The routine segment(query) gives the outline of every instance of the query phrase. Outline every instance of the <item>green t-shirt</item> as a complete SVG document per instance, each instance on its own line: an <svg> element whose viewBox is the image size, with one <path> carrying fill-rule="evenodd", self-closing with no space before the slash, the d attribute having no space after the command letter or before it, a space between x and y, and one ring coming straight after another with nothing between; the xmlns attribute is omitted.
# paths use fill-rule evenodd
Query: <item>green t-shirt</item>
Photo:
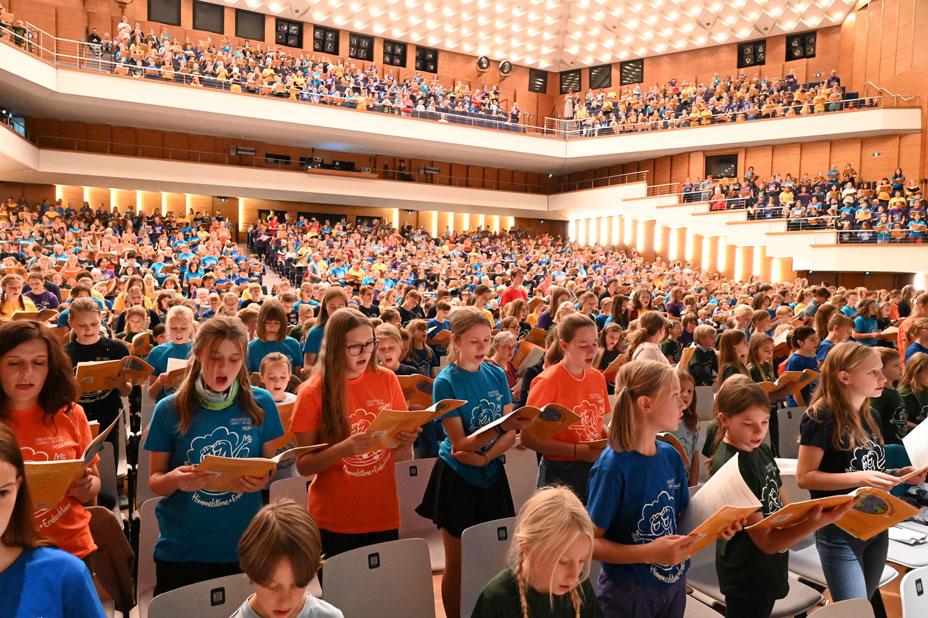
<svg viewBox="0 0 928 618"><path fill-rule="evenodd" d="M777 599L785 597L789 591L788 576L788 551L770 555L759 550L747 532L741 530L729 541L719 540L717 544L716 564L721 592L726 595L743 595L747 591L766 590ZM779 471L769 446L765 444L750 452L741 451L723 441L719 446L712 460L710 472L715 473L735 454L739 455L739 468L744 481L761 503L761 513L765 518L783 507L780 497L781 480Z"/></svg>
<svg viewBox="0 0 928 618"><path fill-rule="evenodd" d="M496 576L484 588L470 618L523 618L520 601L519 588L514 572L509 567ZM537 592L531 588L526 587L526 602L528 609L528 615L532 618L572 618L576 615L570 593L553 597L553 608L550 595ZM601 618L603 614L589 578L581 584L579 592L581 603L580 618Z"/></svg>
<svg viewBox="0 0 928 618"><path fill-rule="evenodd" d="M907 414L906 407L898 391L886 386L879 397L870 399L871 407L879 418L884 444L902 444L902 439L907 433Z"/></svg>

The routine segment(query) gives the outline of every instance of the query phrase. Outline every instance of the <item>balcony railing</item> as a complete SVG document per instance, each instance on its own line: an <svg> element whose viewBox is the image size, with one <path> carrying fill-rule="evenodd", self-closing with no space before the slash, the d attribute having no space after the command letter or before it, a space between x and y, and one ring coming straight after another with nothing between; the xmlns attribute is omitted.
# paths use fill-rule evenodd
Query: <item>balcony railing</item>
<svg viewBox="0 0 928 618"><path fill-rule="evenodd" d="M601 126L571 119L545 118L543 127L527 123L532 115L524 111L517 122L511 121L508 111L498 115L447 109L413 109L400 104L375 105L359 102L356 97L346 97L342 91L336 95L323 95L303 89L298 91L268 92L267 85L258 85L255 93L241 92L241 96L276 96L284 100L293 99L297 102L353 108L372 113L387 113L409 118L564 140L620 135L634 132L680 129L691 125L688 117L634 123L629 125ZM220 80L213 77L176 71L164 71L160 67L130 66L104 56L99 46L86 42L56 37L27 22L23 29L0 27L0 40L57 67L104 73L131 79L148 79L159 82L229 91L233 85L230 80ZM884 93L877 96L849 99L827 104L825 114L891 106L918 107L919 98ZM747 121L737 113L723 112L701 119L691 126L711 126L727 123ZM385 77L389 69L372 66L379 77ZM404 69L398 68L395 76L398 81L404 79ZM796 106L786 105L776 109L778 114Z"/></svg>

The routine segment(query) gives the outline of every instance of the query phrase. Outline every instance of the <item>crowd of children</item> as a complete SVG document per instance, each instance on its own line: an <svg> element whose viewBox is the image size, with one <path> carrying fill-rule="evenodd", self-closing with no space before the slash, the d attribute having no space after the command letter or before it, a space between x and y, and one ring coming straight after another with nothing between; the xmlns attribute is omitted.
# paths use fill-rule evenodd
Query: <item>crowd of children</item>
<svg viewBox="0 0 928 618"><path fill-rule="evenodd" d="M369 238L392 249L356 267L363 275L349 284L331 271L293 291L285 279L268 289L245 257L243 278L230 295L202 295L190 272L203 279L230 255L231 244L205 245L199 262L187 258L182 276L153 277L150 252L136 278L128 261L105 261L123 281L75 271L68 299L39 262L21 264L40 276L31 294L61 296L59 319L42 324L31 314L0 322L0 515L9 514L0 543L0 602L30 613L35 585L55 586L79 616L102 612L90 582L97 548L86 506L103 497L97 459L87 466L56 504L28 505L28 462L78 458L91 440L90 420L106 426L145 388L156 404L138 456L149 459L148 487L158 496L154 594L245 570L256 590L236 616L339 616L338 610L305 593L321 559L399 537L400 513L393 462L416 457L437 457L416 511L440 528L445 558L440 592L447 617L460 615L462 532L475 524L516 515L503 458L515 446L538 452L538 491L519 512L509 568L486 586L474 616L682 616L687 599L686 573L695 542L681 527L693 486L737 454L741 475L763 505L759 512L723 531L717 554L717 573L729 616L768 616L787 588L785 548L813 534L832 599L874 598L887 553L886 532L862 542L833 525L846 511L817 509L796 525L772 531L742 530L788 503L775 457L783 440L798 440L797 483L818 498L865 486L888 488L910 469L888 469L884 451L928 416L928 292L729 281L691 268L595 248L546 256L555 240L476 233L445 240L450 260L444 271L395 263L419 238L420 230L377 230ZM383 410L411 410L405 378L420 380L433 401L456 400L461 404L436 422L386 438L366 431ZM221 489L198 466L207 456L270 457L290 446L320 446L266 477L243 476ZM98 391L84 392L73 376L76 363L121 359L129 354L142 355L154 370L145 385L114 377ZM527 415L505 416L522 404L545 410L566 410L578 420L553 435L536 434ZM310 477L308 504L264 503L270 481L295 475ZM28 310L14 256L2 284L10 315ZM778 435L775 410L782 405L806 408L798 436ZM364 242L359 232L336 228L305 230L310 248L323 239ZM713 392L713 430L704 431L696 412L707 388ZM507 267L485 259L502 249L526 254ZM785 391L773 384L784 372L804 378ZM587 580L592 558L603 564L597 580ZM535 363L523 362L532 345L543 348ZM666 432L677 436L681 451L663 440ZM178 247L198 233L179 231ZM46 569L60 569L62 575L49 584ZM162 271L175 257L163 251Z"/></svg>

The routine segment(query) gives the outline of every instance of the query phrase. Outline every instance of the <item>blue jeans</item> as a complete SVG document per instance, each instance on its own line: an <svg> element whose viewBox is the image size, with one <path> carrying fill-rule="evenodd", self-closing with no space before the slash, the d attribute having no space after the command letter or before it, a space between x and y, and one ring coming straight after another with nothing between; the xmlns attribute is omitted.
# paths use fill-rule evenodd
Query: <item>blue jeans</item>
<svg viewBox="0 0 928 618"><path fill-rule="evenodd" d="M856 598L869 599L878 588L888 552L888 532L883 532L867 541L859 540L834 525L830 525L815 532L815 542L821 561L825 579L834 601L839 601Z"/></svg>

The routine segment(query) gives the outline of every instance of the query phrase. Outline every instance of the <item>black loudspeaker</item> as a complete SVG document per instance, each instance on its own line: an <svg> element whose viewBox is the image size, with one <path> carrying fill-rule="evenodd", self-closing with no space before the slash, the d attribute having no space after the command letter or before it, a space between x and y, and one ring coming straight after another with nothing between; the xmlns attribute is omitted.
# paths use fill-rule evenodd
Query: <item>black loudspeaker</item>
<svg viewBox="0 0 928 618"><path fill-rule="evenodd" d="M477 70L481 72L485 72L489 70L490 66L490 59L486 56L481 56L477 59L476 64Z"/></svg>
<svg viewBox="0 0 928 618"><path fill-rule="evenodd" d="M504 60L500 62L499 68L499 72L501 76L509 76L513 70L513 66L511 62L507 60Z"/></svg>

